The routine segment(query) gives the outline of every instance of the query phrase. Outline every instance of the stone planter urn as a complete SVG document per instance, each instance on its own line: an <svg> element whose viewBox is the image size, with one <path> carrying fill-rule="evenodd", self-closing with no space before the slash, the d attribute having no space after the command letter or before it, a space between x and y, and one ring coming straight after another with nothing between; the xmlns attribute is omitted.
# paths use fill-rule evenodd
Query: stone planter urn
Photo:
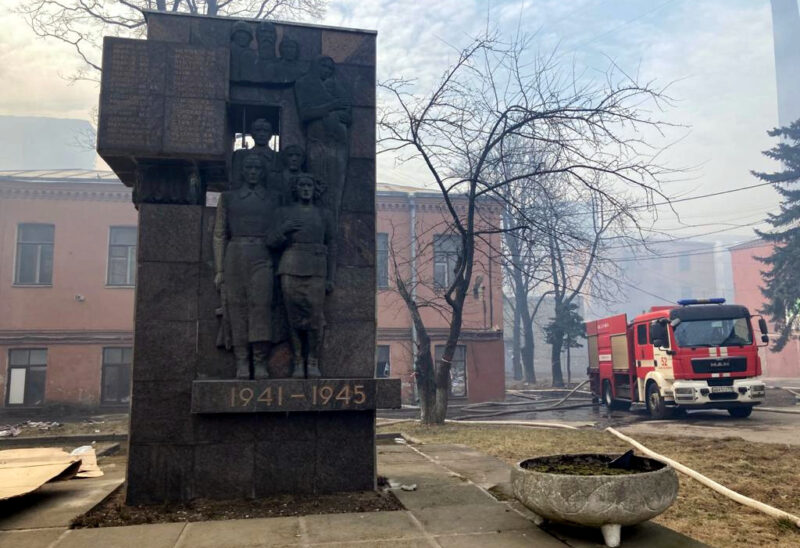
<svg viewBox="0 0 800 548"><path fill-rule="evenodd" d="M535 522L539 525L548 519L555 522L601 528L606 545L610 547L620 546L621 526L634 525L659 515L672 505L678 493L678 479L674 469L660 462L649 458L633 457L630 463L631 470L621 471L609 468L607 473L591 474L594 469L604 472L603 467L619 455L596 454L576 454L572 455L556 455L523 460L516 465L511 474L513 492L517 499L535 514Z"/></svg>

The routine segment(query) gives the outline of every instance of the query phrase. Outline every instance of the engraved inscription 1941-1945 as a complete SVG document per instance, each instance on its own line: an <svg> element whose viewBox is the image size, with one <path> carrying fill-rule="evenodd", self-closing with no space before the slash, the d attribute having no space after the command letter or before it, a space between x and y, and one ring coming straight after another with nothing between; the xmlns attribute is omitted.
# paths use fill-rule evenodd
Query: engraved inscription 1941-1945
<svg viewBox="0 0 800 548"><path fill-rule="evenodd" d="M195 381L192 396L192 413L241 413L345 410L354 411L396 406L399 402L399 394L396 395L382 384L383 379L326 379L304 380L283 379L277 380L243 381Z"/></svg>

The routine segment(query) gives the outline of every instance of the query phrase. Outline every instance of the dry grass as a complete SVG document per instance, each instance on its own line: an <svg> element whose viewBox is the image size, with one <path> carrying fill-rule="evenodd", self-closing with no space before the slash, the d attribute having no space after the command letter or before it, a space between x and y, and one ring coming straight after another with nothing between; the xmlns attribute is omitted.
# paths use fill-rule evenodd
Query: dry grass
<svg viewBox="0 0 800 548"><path fill-rule="evenodd" d="M800 514L800 448L776 444L754 444L735 438L711 439L638 435L635 439L655 451L676 460L738 492L796 515ZM680 475L680 489L677 502L654 521L717 547L744 546L800 547L800 530L790 523L773 519L721 496L697 482ZM504 459L511 463L530 457L559 453L623 452L631 448L610 434L593 430L578 431L461 425L448 425L437 427L424 427L411 423L386 426L387 431L401 431L425 443L461 443Z"/></svg>

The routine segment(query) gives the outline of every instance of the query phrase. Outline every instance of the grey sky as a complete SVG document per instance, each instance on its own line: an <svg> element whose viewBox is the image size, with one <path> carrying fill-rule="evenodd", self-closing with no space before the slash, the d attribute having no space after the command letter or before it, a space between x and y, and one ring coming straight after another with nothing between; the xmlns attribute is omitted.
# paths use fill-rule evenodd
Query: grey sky
<svg viewBox="0 0 800 548"><path fill-rule="evenodd" d="M538 32L536 46L545 51L557 46L564 56L591 70L605 68L610 57L624 69L665 84L674 82L668 93L677 100L676 107L665 115L670 122L692 126L672 136L684 138L672 148L665 159L676 166L696 166L686 181L669 183L664 189L672 196L690 196L756 184L748 170L776 168L759 153L773 144L764 132L778 123L769 1L765 0L581 0L497 1L441 0L426 3L413 0L332 1L324 23L379 30L379 79L392 75L420 78L421 84L432 81L454 54L453 46L461 46L485 27L487 16L504 31ZM0 79L4 84L0 114L88 118L97 100L97 86L88 82L69 83L60 76L71 73L76 61L66 46L39 39L14 15L1 15L0 24ZM765 188L726 195L722 198L683 202L676 207L685 223L712 225L676 231L676 237L731 228L714 222L741 224L757 221L778 204L773 190ZM379 160L379 181L413 184L424 182L424 174L409 168L394 169L391 157ZM658 227L668 230L679 226L673 215L664 213ZM750 227L724 232L746 238L753 234Z"/></svg>

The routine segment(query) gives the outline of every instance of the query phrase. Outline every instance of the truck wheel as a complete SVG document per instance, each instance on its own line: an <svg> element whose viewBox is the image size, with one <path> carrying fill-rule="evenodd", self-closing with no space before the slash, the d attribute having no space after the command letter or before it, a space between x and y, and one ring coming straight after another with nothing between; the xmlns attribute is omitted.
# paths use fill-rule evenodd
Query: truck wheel
<svg viewBox="0 0 800 548"><path fill-rule="evenodd" d="M750 416L752 412L752 406L744 406L742 407L729 408L727 411L732 417L739 418L746 418Z"/></svg>
<svg viewBox="0 0 800 548"><path fill-rule="evenodd" d="M611 386L609 381L605 380L603 386L603 403L611 410L628 410L630 407L630 402L615 400L613 397Z"/></svg>
<svg viewBox="0 0 800 548"><path fill-rule="evenodd" d="M646 393L646 398L647 408L652 419L659 420L664 419L669 415L664 400L661 395L658 385L654 382L652 382L647 386Z"/></svg>

